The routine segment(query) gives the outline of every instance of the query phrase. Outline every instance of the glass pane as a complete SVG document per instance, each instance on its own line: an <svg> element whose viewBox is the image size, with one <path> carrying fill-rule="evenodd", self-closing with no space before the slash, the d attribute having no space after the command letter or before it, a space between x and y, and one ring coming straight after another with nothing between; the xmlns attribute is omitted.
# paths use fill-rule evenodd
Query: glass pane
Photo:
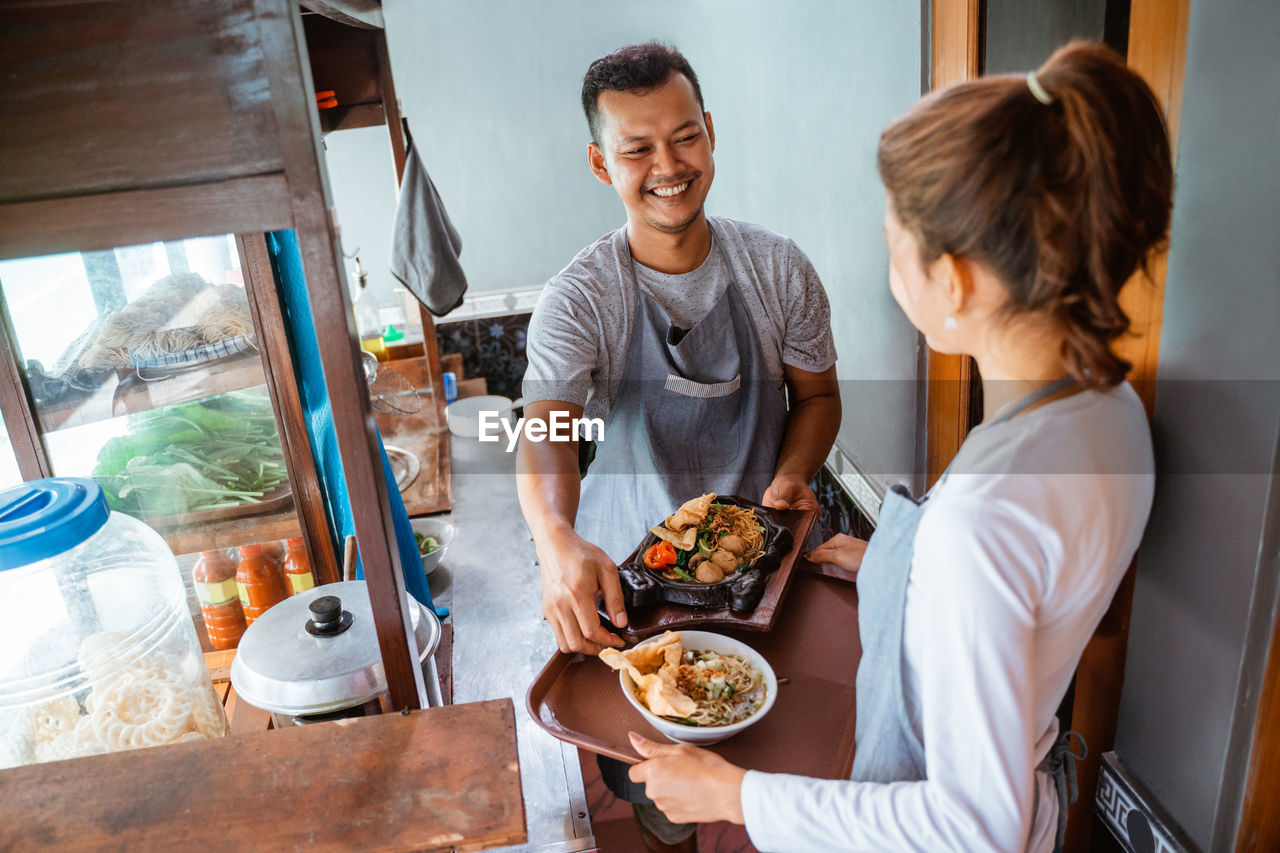
<svg viewBox="0 0 1280 853"><path fill-rule="evenodd" d="M277 540L299 534L283 453L265 381L234 236L226 235L0 262L0 284L13 321L16 347L55 476L94 476L101 483L113 508L144 520L160 531L178 554Z"/></svg>
<svg viewBox="0 0 1280 853"><path fill-rule="evenodd" d="M22 481L16 457L6 430L0 428L0 491L20 484Z"/></svg>

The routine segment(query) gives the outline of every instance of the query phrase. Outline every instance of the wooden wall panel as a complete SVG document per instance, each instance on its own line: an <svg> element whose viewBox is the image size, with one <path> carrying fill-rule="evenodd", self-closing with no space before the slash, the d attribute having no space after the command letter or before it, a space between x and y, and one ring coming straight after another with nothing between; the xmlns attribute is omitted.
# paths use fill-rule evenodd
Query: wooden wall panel
<svg viewBox="0 0 1280 853"><path fill-rule="evenodd" d="M1114 748L1117 719L1124 677L1130 616L1135 582L1135 563L1129 568L1106 615L1085 650L1078 667L1072 713L1072 725L1088 742L1089 756L1078 766L1079 798L1071 808L1066 850L1083 852L1091 849L1092 819L1101 755ZM1175 163L1189 13L1189 0L1133 0L1130 9L1128 64L1145 78L1165 108ZM1150 262L1149 275L1137 274L1122 291L1121 303L1131 320L1130 333L1115 344L1114 351L1134 364L1130 379L1151 417L1154 410L1167 252L1161 252Z"/></svg>
<svg viewBox="0 0 1280 853"><path fill-rule="evenodd" d="M968 432L971 389L975 376L969 356L946 355L929 350L926 358L927 394L925 413L925 473L927 486L932 486L955 455ZM980 41L980 0L932 0L931 88L935 90L979 76Z"/></svg>
<svg viewBox="0 0 1280 853"><path fill-rule="evenodd" d="M115 2L51 1L7 6L0 35L0 115L4 115L5 157L0 160L0 202L187 184L280 171L283 166L266 78L264 51L252 0L167 0L119 0Z"/></svg>

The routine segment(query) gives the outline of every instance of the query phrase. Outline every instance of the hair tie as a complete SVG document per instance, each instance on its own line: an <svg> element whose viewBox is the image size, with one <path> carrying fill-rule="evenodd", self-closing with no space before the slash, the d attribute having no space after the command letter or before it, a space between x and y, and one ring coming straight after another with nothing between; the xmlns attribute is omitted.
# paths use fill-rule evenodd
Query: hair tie
<svg viewBox="0 0 1280 853"><path fill-rule="evenodd" d="M1037 100L1045 105L1051 105L1054 101L1053 97L1046 91L1038 79L1035 72L1033 71L1027 73L1026 79L1027 85L1030 91Z"/></svg>

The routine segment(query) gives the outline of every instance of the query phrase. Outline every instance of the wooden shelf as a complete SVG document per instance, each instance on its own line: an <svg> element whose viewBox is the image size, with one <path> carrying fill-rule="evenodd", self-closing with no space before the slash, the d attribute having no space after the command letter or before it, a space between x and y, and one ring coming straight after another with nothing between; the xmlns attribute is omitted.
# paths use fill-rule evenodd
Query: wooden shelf
<svg viewBox="0 0 1280 853"><path fill-rule="evenodd" d="M300 537L302 533L295 506L291 505L278 511L256 516L249 516L176 528L156 528L174 553L178 555Z"/></svg>
<svg viewBox="0 0 1280 853"><path fill-rule="evenodd" d="M132 374L109 378L89 397L70 404L56 404L35 410L44 433L48 433L145 411L265 384L266 380L260 356L252 350L209 365L153 381L145 381Z"/></svg>
<svg viewBox="0 0 1280 853"><path fill-rule="evenodd" d="M327 134L334 131L386 125L386 115L383 105L379 102L349 105L340 105L334 108L319 111L320 124L322 133Z"/></svg>

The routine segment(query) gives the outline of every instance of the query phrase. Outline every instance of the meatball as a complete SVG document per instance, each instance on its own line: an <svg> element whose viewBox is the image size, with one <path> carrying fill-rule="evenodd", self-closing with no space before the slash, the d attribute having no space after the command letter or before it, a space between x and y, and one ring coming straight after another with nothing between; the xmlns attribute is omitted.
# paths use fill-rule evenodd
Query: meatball
<svg viewBox="0 0 1280 853"><path fill-rule="evenodd" d="M736 535L732 534L728 534L719 540L719 547L730 552L736 557L740 557L746 552L746 546L742 539Z"/></svg>
<svg viewBox="0 0 1280 853"><path fill-rule="evenodd" d="M722 549L718 549L710 556L710 562L717 566L724 574L729 574L736 570L738 563L738 558L729 551Z"/></svg>
<svg viewBox="0 0 1280 853"><path fill-rule="evenodd" d="M697 567L695 573L695 578L698 582L705 583L714 583L723 580L725 573L714 563L708 560L701 563Z"/></svg>

